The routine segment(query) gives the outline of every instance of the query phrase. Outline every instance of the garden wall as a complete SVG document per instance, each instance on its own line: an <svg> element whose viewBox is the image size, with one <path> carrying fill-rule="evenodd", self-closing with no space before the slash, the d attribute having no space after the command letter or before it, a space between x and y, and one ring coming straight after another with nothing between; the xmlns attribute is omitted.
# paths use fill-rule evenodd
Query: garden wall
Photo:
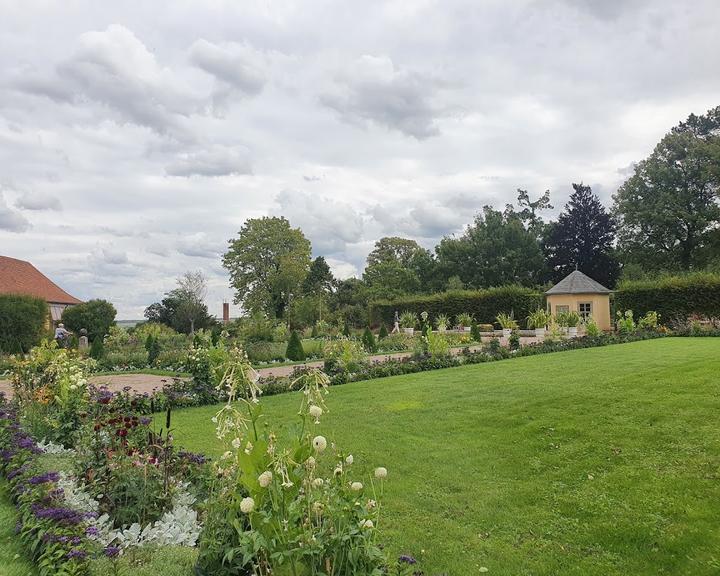
<svg viewBox="0 0 720 576"><path fill-rule="evenodd" d="M459 314L465 312L472 314L477 323L494 324L499 313L508 313L512 311L516 320L524 327L528 314L538 308L544 307L544 295L533 290L518 286L507 286L475 291L452 291L428 295L408 297L391 301L378 301L371 304L370 309L371 322L376 325L382 323L392 326L396 309L400 313L406 310L419 314L426 310L433 321L439 314L445 314L453 320Z"/></svg>
<svg viewBox="0 0 720 576"><path fill-rule="evenodd" d="M687 320L688 316L697 315L709 318L720 318L720 274L700 273L686 276L667 277L655 280L623 282L615 293L614 300L616 310L621 311L632 310L636 318L650 311L658 311L664 324Z"/></svg>

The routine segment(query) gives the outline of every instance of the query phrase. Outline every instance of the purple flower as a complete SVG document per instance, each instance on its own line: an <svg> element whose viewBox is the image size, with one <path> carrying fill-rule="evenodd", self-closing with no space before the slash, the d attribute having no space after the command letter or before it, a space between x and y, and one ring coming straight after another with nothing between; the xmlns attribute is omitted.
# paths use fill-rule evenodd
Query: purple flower
<svg viewBox="0 0 720 576"><path fill-rule="evenodd" d="M87 553L86 551L78 548L74 548L68 552L66 556L67 559L82 559L86 558L88 554Z"/></svg>
<svg viewBox="0 0 720 576"><path fill-rule="evenodd" d="M31 508L35 516L40 519L49 519L62 524L71 525L76 525L81 523L84 519L84 515L81 513L71 509L59 507L52 508L43 508L35 504Z"/></svg>
<svg viewBox="0 0 720 576"><path fill-rule="evenodd" d="M107 557L112 558L113 558L117 557L120 553L120 547L111 545L109 545L104 549L104 553Z"/></svg>
<svg viewBox="0 0 720 576"><path fill-rule="evenodd" d="M31 477L27 482L32 485L37 485L50 482L57 482L59 479L59 474L56 472L48 472L44 474Z"/></svg>
<svg viewBox="0 0 720 576"><path fill-rule="evenodd" d="M140 418L140 424L144 426L146 426L150 424L152 420L150 420L152 419L147 417L144 417Z"/></svg>
<svg viewBox="0 0 720 576"><path fill-rule="evenodd" d="M410 564L412 565L417 563L416 559L413 557L409 555L401 555L398 560L399 562L404 563Z"/></svg>
<svg viewBox="0 0 720 576"><path fill-rule="evenodd" d="M97 527L95 526L89 526L86 530L86 535L89 537L95 537L99 535L99 531Z"/></svg>

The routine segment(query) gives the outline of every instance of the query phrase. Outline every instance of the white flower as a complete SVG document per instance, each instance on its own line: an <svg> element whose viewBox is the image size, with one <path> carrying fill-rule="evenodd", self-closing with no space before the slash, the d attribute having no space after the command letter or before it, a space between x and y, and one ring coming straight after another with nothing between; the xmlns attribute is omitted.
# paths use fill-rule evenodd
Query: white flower
<svg viewBox="0 0 720 576"><path fill-rule="evenodd" d="M348 455L345 460L346 464L348 465L352 465L354 461L354 459L352 455Z"/></svg>
<svg viewBox="0 0 720 576"><path fill-rule="evenodd" d="M342 466L340 465L338 465L334 470L334 475L337 476L341 475L343 472Z"/></svg>
<svg viewBox="0 0 720 576"><path fill-rule="evenodd" d="M239 449L241 445L241 441L239 437L238 439L237 437L232 440L232 445L235 450Z"/></svg>
<svg viewBox="0 0 720 576"><path fill-rule="evenodd" d="M322 514L324 506L321 502L314 502L312 508L315 513L319 515Z"/></svg>
<svg viewBox="0 0 720 576"><path fill-rule="evenodd" d="M360 528L365 528L370 529L374 527L372 520L369 519L362 521L360 525L362 527Z"/></svg>
<svg viewBox="0 0 720 576"><path fill-rule="evenodd" d="M272 479L273 476L271 471L266 471L259 475L258 480L259 483L261 487L266 488L271 483Z"/></svg>
<svg viewBox="0 0 720 576"><path fill-rule="evenodd" d="M375 469L375 477L378 479L384 479L386 478L388 473L386 468L382 467L379 467Z"/></svg>
<svg viewBox="0 0 720 576"><path fill-rule="evenodd" d="M367 501L367 507L369 510L373 510L377 506L377 502L375 500L371 499Z"/></svg>
<svg viewBox="0 0 720 576"><path fill-rule="evenodd" d="M314 457L312 456L310 456L306 461L306 466L310 469L314 468L316 464L316 461Z"/></svg>
<svg viewBox="0 0 720 576"><path fill-rule="evenodd" d="M360 482L356 482L358 481L351 483L351 490L358 492L362 490L363 488L363 484Z"/></svg>
<svg viewBox="0 0 720 576"><path fill-rule="evenodd" d="M315 420L315 424L319 423L319 419L320 417L323 413L323 411L321 407L316 405L311 405L309 408L309 413Z"/></svg>
<svg viewBox="0 0 720 576"><path fill-rule="evenodd" d="M231 458L233 454L232 453L231 451L226 451L221 457L223 460Z"/></svg>
<svg viewBox="0 0 720 576"><path fill-rule="evenodd" d="M253 450L253 446L251 442L248 441L245 449L244 452L249 455L252 451Z"/></svg>
<svg viewBox="0 0 720 576"><path fill-rule="evenodd" d="M324 483L324 480L321 478L315 478L313 481L313 486L317 488L322 487Z"/></svg>
<svg viewBox="0 0 720 576"><path fill-rule="evenodd" d="M78 386L75 384L71 384L69 387L70 390L73 391L77 390Z"/></svg>
<svg viewBox="0 0 720 576"><path fill-rule="evenodd" d="M251 497L243 498L240 504L240 508L243 513L248 514L254 510L255 506L255 501Z"/></svg>
<svg viewBox="0 0 720 576"><path fill-rule="evenodd" d="M323 452L327 446L327 440L322 436L316 436L312 441L315 451L319 453Z"/></svg>

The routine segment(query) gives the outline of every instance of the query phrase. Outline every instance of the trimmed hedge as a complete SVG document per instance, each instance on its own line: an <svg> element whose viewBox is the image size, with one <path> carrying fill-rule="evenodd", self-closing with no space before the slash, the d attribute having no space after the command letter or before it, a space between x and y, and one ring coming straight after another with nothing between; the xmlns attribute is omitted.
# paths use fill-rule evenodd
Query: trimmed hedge
<svg viewBox="0 0 720 576"><path fill-rule="evenodd" d="M656 280L622 282L615 294L615 308L620 311L632 310L636 319L651 311L659 312L663 323L685 322L692 314L708 318L720 318L720 274L698 273L685 276L664 277Z"/></svg>
<svg viewBox="0 0 720 576"><path fill-rule="evenodd" d="M499 313L513 313L516 320L523 326L531 311L544 306L544 295L531 289L518 286L506 286L475 291L451 291L429 295L408 297L390 301L378 301L371 304L370 313L373 324L387 323L392 326L396 309L400 313L406 310L419 314L424 311L429 312L429 316L433 321L440 313L452 317L453 321L458 314L465 312L472 314L478 324L494 324Z"/></svg>
<svg viewBox="0 0 720 576"><path fill-rule="evenodd" d="M38 344L45 334L49 313L48 305L43 299L22 295L6 294L8 295L0 295L0 352L9 354L29 352L32 347Z"/></svg>

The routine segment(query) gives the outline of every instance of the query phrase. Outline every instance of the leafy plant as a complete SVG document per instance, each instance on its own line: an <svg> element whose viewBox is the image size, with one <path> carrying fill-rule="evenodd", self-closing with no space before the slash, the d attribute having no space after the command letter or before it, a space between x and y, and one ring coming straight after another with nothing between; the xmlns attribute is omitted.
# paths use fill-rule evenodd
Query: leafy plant
<svg viewBox="0 0 720 576"><path fill-rule="evenodd" d="M353 372L359 369L365 363L365 355L364 351L356 341L345 338L329 341L326 345L324 351L326 369L332 371L340 370L342 371Z"/></svg>
<svg viewBox="0 0 720 576"><path fill-rule="evenodd" d="M588 317L585 322L586 335L590 337L598 337L601 333L596 321L592 317Z"/></svg>
<svg viewBox="0 0 720 576"><path fill-rule="evenodd" d="M247 574L328 574L379 575L387 560L376 542L376 530L381 508L380 500L387 471L379 467L367 481L355 469L353 457L331 448L326 438L312 431L327 410L324 400L329 382L327 376L318 370L308 370L295 381L294 387L302 390L298 426L286 437L280 437L267 426L261 426L263 415L258 399L259 391L251 380L227 385L229 401L215 416L217 437L226 441L227 450L215 467L221 486L210 505L208 524L200 544L199 567L202 573L224 575Z"/></svg>
<svg viewBox="0 0 720 576"><path fill-rule="evenodd" d="M502 329L509 329L514 330L518 328L518 324L514 317L513 313L511 311L509 314L505 313L501 313L495 318Z"/></svg>
<svg viewBox="0 0 720 576"><path fill-rule="evenodd" d="M450 320L446 314L440 314L435 318L435 323L438 330L443 331L447 329L450 323Z"/></svg>
<svg viewBox="0 0 720 576"><path fill-rule="evenodd" d="M404 328L415 328L418 321L417 316L414 312L410 311L403 311L400 315L399 320L400 326Z"/></svg>
<svg viewBox="0 0 720 576"><path fill-rule="evenodd" d="M642 317L638 320L637 327L644 330L657 330L659 327L659 316L657 312L653 311L649 311Z"/></svg>
<svg viewBox="0 0 720 576"><path fill-rule="evenodd" d="M457 315L457 324L462 328L467 327L471 327L474 321L473 317L470 313L464 312Z"/></svg>
<svg viewBox="0 0 720 576"><path fill-rule="evenodd" d="M473 323L471 329L471 338L476 342L481 342L481 338L482 338L480 327L477 323Z"/></svg>
<svg viewBox="0 0 720 576"><path fill-rule="evenodd" d="M617 319L616 324L618 332L622 334L626 334L633 333L636 329L636 325L634 319L632 310L628 310L624 312L624 314L620 311L617 312Z"/></svg>
<svg viewBox="0 0 720 576"><path fill-rule="evenodd" d="M550 321L551 316L546 309L542 308L538 308L530 314L527 318L528 324L528 328L545 328Z"/></svg>
<svg viewBox="0 0 720 576"><path fill-rule="evenodd" d="M422 338L425 340L427 348L427 353L434 359L446 357L450 355L450 345L446 338L441 334L429 332Z"/></svg>

